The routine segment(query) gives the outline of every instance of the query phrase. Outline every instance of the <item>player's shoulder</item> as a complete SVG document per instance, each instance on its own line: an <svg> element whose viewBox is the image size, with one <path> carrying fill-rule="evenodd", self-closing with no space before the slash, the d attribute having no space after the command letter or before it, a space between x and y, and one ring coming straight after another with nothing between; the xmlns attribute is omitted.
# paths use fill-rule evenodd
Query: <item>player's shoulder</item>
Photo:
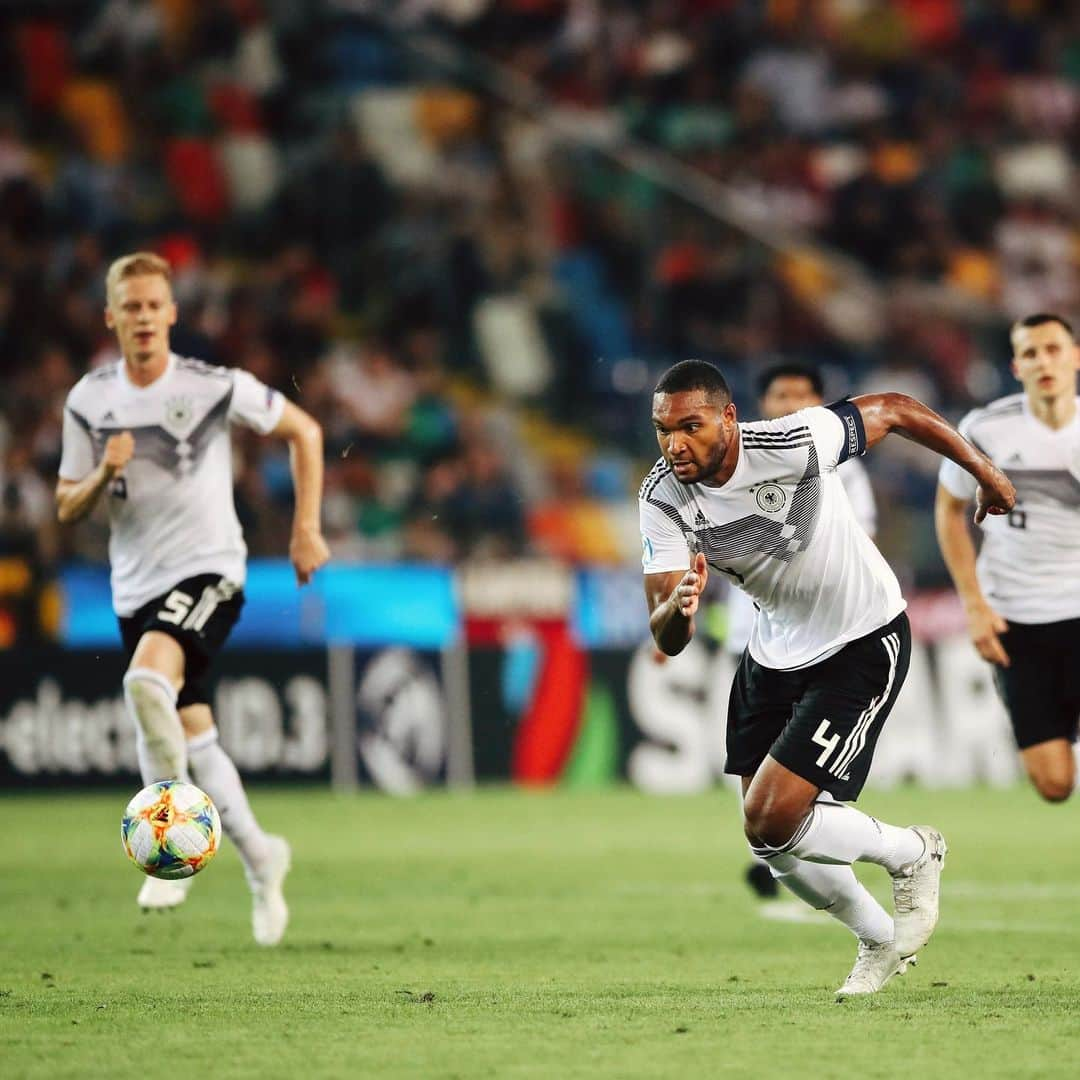
<svg viewBox="0 0 1080 1080"><path fill-rule="evenodd" d="M648 502L657 492L666 480L673 479L673 474L670 466L662 456L655 463L643 479L638 492L639 501Z"/></svg>
<svg viewBox="0 0 1080 1080"><path fill-rule="evenodd" d="M743 449L749 451L769 451L780 452L800 449L811 444L813 440L812 424L815 422L814 409L806 409L771 420L757 420L739 424L742 440Z"/></svg>
<svg viewBox="0 0 1080 1080"><path fill-rule="evenodd" d="M960 422L961 426L969 431L1011 421L1023 416L1025 409L1025 396L1022 392L999 398L969 411Z"/></svg>
<svg viewBox="0 0 1080 1080"><path fill-rule="evenodd" d="M199 381L208 380L215 383L222 384L230 383L234 380L235 369L223 367L196 358L176 356L176 371L186 378Z"/></svg>
<svg viewBox="0 0 1080 1080"><path fill-rule="evenodd" d="M66 401L67 407L72 410L81 411L94 402L100 400L100 396L119 384L121 361L115 361L95 368L85 373L69 390Z"/></svg>

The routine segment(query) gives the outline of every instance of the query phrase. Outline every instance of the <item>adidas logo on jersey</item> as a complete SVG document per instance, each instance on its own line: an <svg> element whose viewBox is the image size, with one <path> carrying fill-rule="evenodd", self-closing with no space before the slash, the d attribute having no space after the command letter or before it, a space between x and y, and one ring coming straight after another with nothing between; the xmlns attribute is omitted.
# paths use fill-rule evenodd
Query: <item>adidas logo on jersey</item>
<svg viewBox="0 0 1080 1080"><path fill-rule="evenodd" d="M116 420L114 413L108 409L101 419L101 423L110 422L115 422Z"/></svg>
<svg viewBox="0 0 1080 1080"><path fill-rule="evenodd" d="M708 522L700 508L697 511L695 521L695 527L707 527Z"/></svg>
<svg viewBox="0 0 1080 1080"><path fill-rule="evenodd" d="M1022 455L1018 452L1014 452L1002 463L1006 466L1015 465L1019 465L1023 463Z"/></svg>

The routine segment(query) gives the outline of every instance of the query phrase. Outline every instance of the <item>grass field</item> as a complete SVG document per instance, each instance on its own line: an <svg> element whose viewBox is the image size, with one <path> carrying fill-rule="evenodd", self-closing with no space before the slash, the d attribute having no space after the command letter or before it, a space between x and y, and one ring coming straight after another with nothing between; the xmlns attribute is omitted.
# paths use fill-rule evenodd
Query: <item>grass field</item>
<svg viewBox="0 0 1080 1080"><path fill-rule="evenodd" d="M228 848L199 879L184 909L144 917L133 902L141 878L122 856L117 830L124 794L0 797L0 1077L147 1077L159 1072L206 1077L714 1077L1035 1077L1076 1075L1079 1070L1080 868L1075 806L1046 807L1021 788L1011 791L869 793L865 807L892 821L933 821L950 839L941 924L919 967L871 1000L835 1004L833 994L854 959L854 938L831 922L797 923L765 920L740 881L745 857L728 792L698 798L654 799L628 791L527 795L503 790L396 801L383 797L340 798L321 791L256 791L255 804L269 827L289 834L296 854L288 891L294 920L283 946L264 951L250 941L247 891L236 855ZM876 892L885 875L868 868Z"/></svg>

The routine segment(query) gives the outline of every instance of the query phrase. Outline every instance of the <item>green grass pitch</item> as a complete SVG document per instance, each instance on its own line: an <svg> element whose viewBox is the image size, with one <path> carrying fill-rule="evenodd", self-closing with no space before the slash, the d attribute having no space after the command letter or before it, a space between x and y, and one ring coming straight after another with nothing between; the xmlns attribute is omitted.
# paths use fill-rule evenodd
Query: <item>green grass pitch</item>
<svg viewBox="0 0 1080 1080"><path fill-rule="evenodd" d="M1020 787L1010 791L866 793L863 807L891 821L937 823L950 841L941 923L919 966L872 1000L836 1004L832 995L854 960L854 938L830 921L801 923L765 920L740 879L746 857L727 790L695 798L650 798L628 790L531 794L501 790L400 800L368 795L348 799L317 790L255 790L253 800L266 825L291 837L295 867L287 885L293 923L281 948L261 950L250 939L248 898L237 856L228 846L197 881L186 905L175 912L141 915L134 902L141 878L120 852L119 818L128 793L0 796L0 1074L4 1077L285 1077L561 1078L566 1077L1048 1077L1080 1073L1080 859L1075 806L1048 807ZM862 876L883 896L884 874L871 866Z"/></svg>

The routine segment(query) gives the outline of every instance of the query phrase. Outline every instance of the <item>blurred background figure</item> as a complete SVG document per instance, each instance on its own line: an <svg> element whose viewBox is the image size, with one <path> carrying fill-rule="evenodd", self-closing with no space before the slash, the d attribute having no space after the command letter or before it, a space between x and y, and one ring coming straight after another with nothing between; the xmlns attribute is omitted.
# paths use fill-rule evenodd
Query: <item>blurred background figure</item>
<svg viewBox="0 0 1080 1080"><path fill-rule="evenodd" d="M178 351L216 363L240 363L318 417L327 433L327 524L345 557L455 564L473 557L528 555L574 564L634 565L633 480L652 453L639 416L640 393L670 361L695 355L721 363L746 416L766 366L809 365L829 389L904 388L953 418L1009 389L1001 348L1010 320L1032 310L1067 310L1077 295L1077 202L1072 196L1080 82L1075 16L1066 5L712 2L344 5L205 4L87 0L16 17L5 39L0 110L0 426L25 507L3 529L5 545L40 527L25 598L10 609L22 635L49 636L55 612L45 596L58 560L104 558L102 530L72 534L34 522L34 477L49 485L55 472L61 393L84 371L114 356L100 323L102 270L117 252L143 246L165 254L176 269ZM927 512L936 466L918 447L888 446L871 466L881 508L877 540L907 588L947 586ZM278 551L289 498L282 451L244 439L238 459L238 502L253 553Z"/></svg>

